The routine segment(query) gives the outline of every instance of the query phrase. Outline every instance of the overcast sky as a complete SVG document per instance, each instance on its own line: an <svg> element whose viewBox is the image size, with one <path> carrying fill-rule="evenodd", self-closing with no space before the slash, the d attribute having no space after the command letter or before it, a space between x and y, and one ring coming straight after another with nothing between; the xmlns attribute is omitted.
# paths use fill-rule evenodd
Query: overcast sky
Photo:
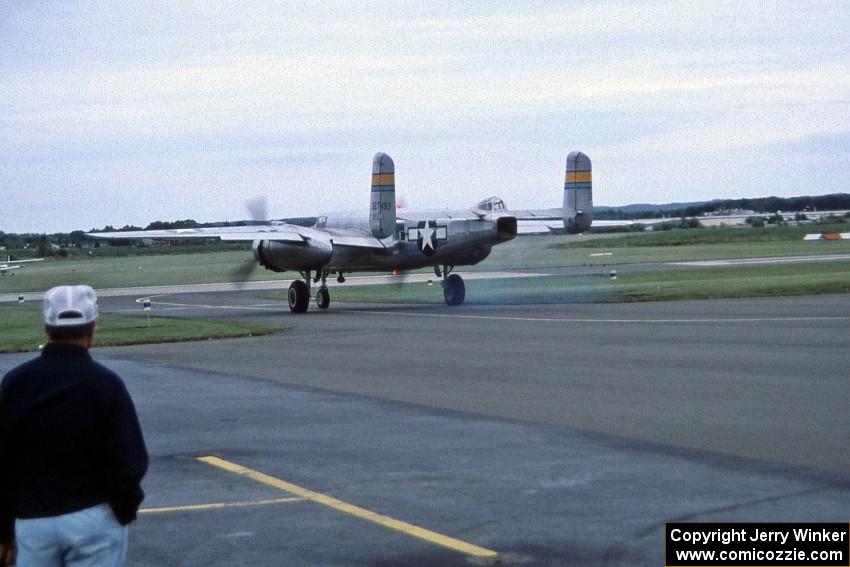
<svg viewBox="0 0 850 567"><path fill-rule="evenodd" d="M0 2L0 232L46 232L189 218L204 221L246 219L245 199L267 195L272 218L345 210L367 210L372 156L378 151L390 153L396 164L397 193L410 208L465 207L495 193L514 208L560 206L566 153L579 148L593 159L595 204L600 205L850 192L850 2L628 2L322 2L312 6L299 2L130 2L15 1Z"/></svg>

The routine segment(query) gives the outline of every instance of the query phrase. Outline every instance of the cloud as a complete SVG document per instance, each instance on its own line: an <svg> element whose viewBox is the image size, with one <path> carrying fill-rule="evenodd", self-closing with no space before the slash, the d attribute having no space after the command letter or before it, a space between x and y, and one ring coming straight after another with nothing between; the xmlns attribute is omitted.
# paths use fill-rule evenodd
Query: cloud
<svg viewBox="0 0 850 567"><path fill-rule="evenodd" d="M600 200L613 204L671 195L681 200L743 195L759 189L796 142L813 146L840 134L850 118L850 50L845 39L850 13L847 3L818 2L802 13L796 5L730 2L680 3L582 3L565 7L536 2L497 2L484 5L328 2L305 11L298 5L259 2L211 7L201 2L109 6L74 3L3 6L0 31L8 46L0 55L0 191L21 196L5 222L32 230L55 222L28 208L27 200L53 196L71 188L92 198L112 186L125 189L90 213L113 225L125 222L111 217L146 195L159 218L186 217L181 201L208 220L234 215L234 193L273 192L269 208L284 215L362 206L360 174L378 149L392 152L410 188L408 203L463 206L487 194L502 193L515 207L552 205L549 187L567 151L579 147L589 153L609 186L596 190ZM746 173L732 189L716 185L717 161L723 155L747 156ZM816 180L821 192L846 190L836 174ZM775 178L775 192L794 193L800 185ZM633 175L649 158L653 164L653 175ZM832 170L846 173L847 161L837 156ZM826 160L834 146L811 150Z"/></svg>

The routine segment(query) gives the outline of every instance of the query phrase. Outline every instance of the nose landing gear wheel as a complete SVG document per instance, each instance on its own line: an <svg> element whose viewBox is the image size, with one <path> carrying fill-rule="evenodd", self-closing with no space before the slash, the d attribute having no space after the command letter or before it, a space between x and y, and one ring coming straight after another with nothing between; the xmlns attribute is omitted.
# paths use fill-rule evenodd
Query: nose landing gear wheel
<svg viewBox="0 0 850 567"><path fill-rule="evenodd" d="M330 299L329 292L326 288L320 288L317 293L316 299L316 303L319 309L327 309L330 303Z"/></svg>
<svg viewBox="0 0 850 567"><path fill-rule="evenodd" d="M292 313L301 313L306 312L309 300L309 292L306 283L300 280L296 280L291 283L288 292L288 301L289 307Z"/></svg>
<svg viewBox="0 0 850 567"><path fill-rule="evenodd" d="M446 304L451 306L460 305L464 302L465 296L465 285L462 278L457 274L450 274L444 281L444 296Z"/></svg>

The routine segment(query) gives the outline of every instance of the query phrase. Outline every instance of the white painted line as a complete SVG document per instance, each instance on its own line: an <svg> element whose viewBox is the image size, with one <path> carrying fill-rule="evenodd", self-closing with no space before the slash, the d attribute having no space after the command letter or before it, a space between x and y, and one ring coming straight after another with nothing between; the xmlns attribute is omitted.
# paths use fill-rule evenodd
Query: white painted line
<svg viewBox="0 0 850 567"><path fill-rule="evenodd" d="M829 261L850 261L850 254L840 254L836 255L795 256L781 257L753 258L718 260L695 261L681 262L674 262L670 265L682 266L705 267L712 267L742 265L775 264L786 263Z"/></svg>
<svg viewBox="0 0 850 567"><path fill-rule="evenodd" d="M507 321L557 323L636 324L709 323L761 323L811 321L850 321L850 316L798 317L717 318L648 319L612 319L568 318L524 317L485 315L470 315L442 313L421 313L405 311L347 310L337 308L337 312L391 316L434 317L456 319Z"/></svg>
<svg viewBox="0 0 850 567"><path fill-rule="evenodd" d="M169 302L153 302L158 311L171 310L200 309L242 310L267 311L280 311L286 308L286 303L282 302L278 304L270 305L269 304L252 306L250 305L222 305L200 304L179 303ZM138 313L138 309L125 309L118 311L125 312L129 312Z"/></svg>

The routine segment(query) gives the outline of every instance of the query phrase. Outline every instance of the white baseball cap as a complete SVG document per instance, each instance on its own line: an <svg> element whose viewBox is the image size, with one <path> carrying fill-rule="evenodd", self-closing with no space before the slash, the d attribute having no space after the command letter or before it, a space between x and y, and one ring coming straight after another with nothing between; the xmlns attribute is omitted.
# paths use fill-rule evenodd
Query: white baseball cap
<svg viewBox="0 0 850 567"><path fill-rule="evenodd" d="M97 299L95 292L92 287L86 285L66 286L56 286L47 291L44 297L43 315L45 325L52 327L67 327L84 325L95 321L98 316Z"/></svg>

